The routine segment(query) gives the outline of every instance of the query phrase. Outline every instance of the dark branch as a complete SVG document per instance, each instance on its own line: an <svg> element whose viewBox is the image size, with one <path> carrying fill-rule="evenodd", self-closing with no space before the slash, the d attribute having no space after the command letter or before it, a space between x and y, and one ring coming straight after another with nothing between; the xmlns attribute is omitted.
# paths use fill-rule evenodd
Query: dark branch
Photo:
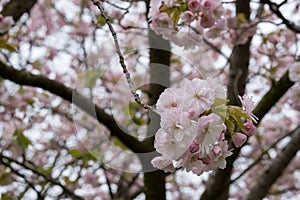
<svg viewBox="0 0 300 200"><path fill-rule="evenodd" d="M276 157L271 164L268 169L264 171L264 172L257 180L255 186L251 189L249 194L247 198L247 200L258 200L262 199L267 195L269 190L271 187L281 175L284 170L296 154L300 147L300 126L293 131L293 134L290 141L286 146Z"/></svg>
<svg viewBox="0 0 300 200"><path fill-rule="evenodd" d="M229 100L229 104L234 105L239 105L240 103L238 96L239 95L243 96L248 76L249 67L250 51L250 46L252 39L251 36L245 44L240 44L235 45L229 58L230 68L228 80L228 91L227 95ZM233 151L233 155L226 159L227 165L225 169L217 169L214 174L210 176L206 189L201 197L201 200L226 200L228 199L231 175L233 167L233 163L238 156L241 148L235 148ZM240 13L244 14L246 19L249 20L250 16L250 0L236 0L236 15L240 14ZM230 144L230 148L234 148L231 142Z"/></svg>
<svg viewBox="0 0 300 200"><path fill-rule="evenodd" d="M264 96L258 104L252 113L256 116L261 120L264 116L265 114L269 112L269 111L276 103L286 92L289 88L293 86L294 82L291 82L288 77L288 72L285 72L287 73L283 75L279 81L275 82L271 88Z"/></svg>
<svg viewBox="0 0 300 200"><path fill-rule="evenodd" d="M66 194L73 199L79 200L83 200L83 198L73 193L74 192L70 190L62 184L56 180L41 172L23 163L18 162L18 161L3 155L4 154L0 153L0 162L4 164L8 167L12 169L14 169L7 164L12 162L26 169L31 171L35 174L42 177L49 182L55 185L57 185L61 187L65 193ZM3 161L6 160L7 160L7 162ZM26 180L25 177L24 179Z"/></svg>
<svg viewBox="0 0 300 200"><path fill-rule="evenodd" d="M111 131L111 135L118 137L126 146L134 152L146 152L152 149L153 146L147 145L142 142L137 141L134 137L128 134L121 129L115 121L113 117L109 115L102 109L101 109L92 102L77 92L54 80L51 80L41 75L34 75L30 73L25 70L17 70L4 64L5 63L0 62L0 76L13 82L20 85L26 85L41 88L54 94L74 104L80 108L92 117L96 119L107 127Z"/></svg>
<svg viewBox="0 0 300 200"><path fill-rule="evenodd" d="M278 4L274 3L269 0L262 0L262 3L264 3L268 5L269 5L270 9L277 17L281 19L284 24L290 29L295 32L300 33L300 27L283 16L282 12L279 10L281 6L285 4L287 2L285 1L284 1L280 4Z"/></svg>
<svg viewBox="0 0 300 200"><path fill-rule="evenodd" d="M4 6L3 11L0 13L4 16L12 16L15 21L19 20L21 16L25 13L29 12L33 6L34 6L36 2L37 4L37 0L28 0L24 1L16 0L12 0Z"/></svg>

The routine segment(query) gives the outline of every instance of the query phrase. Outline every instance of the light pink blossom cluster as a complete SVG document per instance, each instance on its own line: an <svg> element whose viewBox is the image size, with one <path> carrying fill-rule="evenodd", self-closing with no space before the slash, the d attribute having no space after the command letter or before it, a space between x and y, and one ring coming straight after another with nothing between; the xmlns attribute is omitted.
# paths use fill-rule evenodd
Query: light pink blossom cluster
<svg viewBox="0 0 300 200"><path fill-rule="evenodd" d="M151 27L173 28L180 24L189 24L195 21L203 28L209 28L213 26L221 17L223 13L223 8L221 4L221 1L217 0L190 0L184 1L180 0L164 1L152 1L151 6L152 11L150 12L150 16L152 20Z"/></svg>
<svg viewBox="0 0 300 200"><path fill-rule="evenodd" d="M228 149L228 144L225 135L228 125L230 125L229 130L235 145L239 148L246 141L247 136L251 136L254 132L255 128L251 120L253 107L252 99L245 96L241 99L244 108L233 106L226 106L226 88L218 78L209 78L206 80L196 78L192 80L185 80L179 84L179 87L174 87L168 88L161 94L156 106L157 111L161 117L160 127L155 136L154 148L162 155L152 159L152 165L165 171L173 172L177 168L181 168L199 175L205 171L213 170L219 168L224 169L226 166L226 158L233 153ZM237 128L241 132L236 132Z"/></svg>

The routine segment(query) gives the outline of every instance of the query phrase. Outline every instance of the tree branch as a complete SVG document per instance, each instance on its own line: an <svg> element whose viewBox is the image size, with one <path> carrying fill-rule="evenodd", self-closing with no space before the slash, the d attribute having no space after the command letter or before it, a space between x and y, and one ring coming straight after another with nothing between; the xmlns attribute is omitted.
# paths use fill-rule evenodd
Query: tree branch
<svg viewBox="0 0 300 200"><path fill-rule="evenodd" d="M151 151L153 145L147 145L147 140L140 142L135 138L122 130L115 121L113 117L109 115L102 109L101 109L92 102L77 92L54 80L51 80L41 75L34 75L30 73L25 70L17 70L4 64L5 63L0 62L0 76L13 82L20 85L24 85L36 87L41 88L54 94L74 104L80 108L92 117L96 119L107 127L111 131L111 135L118 137L126 146L134 152L146 152Z"/></svg>
<svg viewBox="0 0 300 200"><path fill-rule="evenodd" d="M35 174L42 177L49 182L55 185L57 185L62 188L65 193L66 194L73 199L79 200L83 200L83 198L77 195L72 191L70 190L62 184L56 180L41 172L23 163L18 162L18 161L3 155L4 154L0 153L0 162L4 164L5 165L11 169L14 169L10 167L10 165L8 166L8 163L3 160L4 159L8 161L8 162L12 162L26 169L31 171Z"/></svg>
<svg viewBox="0 0 300 200"><path fill-rule="evenodd" d="M5 16L12 16L15 21L19 20L19 19L24 13L29 12L32 7L37 3L37 0L28 0L24 1L16 0L12 0L4 6L2 11L1 12L2 15Z"/></svg>
<svg viewBox="0 0 300 200"><path fill-rule="evenodd" d="M0 162L5 166L11 170L11 172L12 172L23 179L24 179L24 181L28 184L30 188L34 190L36 192L39 199L44 199L44 197L35 187L34 183L30 182L32 181L27 180L27 176L26 178L25 174L20 173L20 172L12 167L9 162L5 162L3 159L0 159ZM24 191L23 194L25 194ZM1 154L0 157L1 158Z"/></svg>
<svg viewBox="0 0 300 200"><path fill-rule="evenodd" d="M125 63L125 60L120 48L119 42L117 36L117 34L114 29L111 23L109 18L106 14L103 6L101 2L97 0L91 0L96 7L100 10L101 16L105 19L106 23L108 26L114 41L115 47L116 52L119 58L119 62L122 68L129 86L131 93L133 96L136 102L141 105L144 109L150 109L150 106L142 102L142 101L139 96L135 90L134 85L129 72Z"/></svg>
<svg viewBox="0 0 300 200"><path fill-rule="evenodd" d="M290 21L286 18L283 15L280 11L281 10L279 10L281 6L285 4L288 1L284 1L280 4L277 4L272 2L269 0L262 0L262 3L266 3L265 4L269 5L270 10L279 18L280 18L285 25L290 29L295 32L300 33L300 27L298 26L294 23Z"/></svg>
<svg viewBox="0 0 300 200"><path fill-rule="evenodd" d="M234 105L241 105L237 95L243 96L248 76L248 70L250 55L250 46L252 38L249 38L245 44L235 45L232 51L232 53L229 59L230 67L228 86L228 92L227 96L230 101L229 104ZM232 155L226 159L227 165L225 169L217 169L214 174L210 176L206 189L201 197L201 200L227 200L228 198L230 184L231 180L230 179L234 161L238 156L241 148L235 148L231 142L230 144L230 148L234 148ZM250 16L250 0L236 0L236 16L240 13L244 14L245 18L249 20Z"/></svg>
<svg viewBox="0 0 300 200"><path fill-rule="evenodd" d="M255 185L250 191L249 195L247 196L247 200L258 200L262 199L267 195L269 190L271 187L281 175L284 170L296 154L300 147L300 126L294 130L290 141L285 147L276 157L271 164L268 169L264 171L264 172L257 180Z"/></svg>
<svg viewBox="0 0 300 200"><path fill-rule="evenodd" d="M253 114L259 118L259 122L263 118L265 114L269 112L269 111L276 103L286 92L288 89L294 85L294 82L291 82L288 77L288 72L286 72L281 78L280 80L274 83L270 89L264 96L257 105L255 109L253 110Z"/></svg>
<svg viewBox="0 0 300 200"><path fill-rule="evenodd" d="M263 159L263 157L266 153L267 155L271 149L276 147L277 144L287 137L291 136L293 133L294 132L290 132L286 134L277 140L273 143L258 156L257 157L248 167L235 178L230 182L232 183L236 181L244 175Z"/></svg>

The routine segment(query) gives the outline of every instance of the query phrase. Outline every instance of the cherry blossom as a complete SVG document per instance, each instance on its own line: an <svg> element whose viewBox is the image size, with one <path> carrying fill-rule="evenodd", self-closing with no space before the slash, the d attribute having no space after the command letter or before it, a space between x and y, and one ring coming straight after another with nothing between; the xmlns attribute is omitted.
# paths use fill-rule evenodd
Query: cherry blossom
<svg viewBox="0 0 300 200"><path fill-rule="evenodd" d="M192 11L192 12L196 12L199 11L200 7L200 5L201 5L199 0L189 0L188 3L188 9Z"/></svg>
<svg viewBox="0 0 300 200"><path fill-rule="evenodd" d="M8 31L14 23L14 21L12 17L11 16L7 16L5 17L0 14L0 33L4 33Z"/></svg>
<svg viewBox="0 0 300 200"><path fill-rule="evenodd" d="M247 138L247 136L245 134L238 132L234 134L233 138L233 142L236 147L240 147L246 142Z"/></svg>
<svg viewBox="0 0 300 200"><path fill-rule="evenodd" d="M153 159L152 164L156 167L166 170L178 168L181 168L199 175L206 171L213 170L217 168L225 169L226 165L226 158L232 154L228 149L227 140L225 140L225 133L227 128L223 120L232 117L236 120L236 116L230 116L231 114L251 118L253 107L252 99L245 96L241 99L243 103L244 109L237 107L227 107L233 111L226 113L226 89L220 80L216 78L201 79L195 78L191 80L185 79L177 85L166 89L160 96L156 105L156 111L161 115L160 127L155 136L155 141L154 146L156 150L161 156ZM230 133L236 147L241 147L248 137L244 134L240 133ZM245 130L245 133L249 136L253 135L255 128L252 121L248 120L240 129ZM239 122L234 122L235 126L239 126Z"/></svg>
<svg viewBox="0 0 300 200"><path fill-rule="evenodd" d="M296 82L300 82L300 62L295 62L290 66L289 71L289 79L292 81Z"/></svg>

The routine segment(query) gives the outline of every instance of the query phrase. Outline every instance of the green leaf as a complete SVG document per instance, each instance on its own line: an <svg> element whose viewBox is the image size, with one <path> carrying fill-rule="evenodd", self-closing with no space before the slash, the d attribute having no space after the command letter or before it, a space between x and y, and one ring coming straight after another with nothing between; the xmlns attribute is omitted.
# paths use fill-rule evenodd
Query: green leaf
<svg viewBox="0 0 300 200"><path fill-rule="evenodd" d="M23 130L21 129L16 129L14 133L13 134L15 137L18 144L22 149L26 149L29 145L32 145L32 143L30 139L23 134Z"/></svg>
<svg viewBox="0 0 300 200"><path fill-rule="evenodd" d="M228 120L225 120L225 124L227 128L227 129L229 132L232 137L234 134L235 129L235 125L232 121Z"/></svg>
<svg viewBox="0 0 300 200"><path fill-rule="evenodd" d="M131 117L132 121L136 124L140 126L141 125L145 124L146 122L145 120L139 117L137 117L136 113L141 112L143 109L143 107L139 104L135 102L129 102L129 114Z"/></svg>
<svg viewBox="0 0 300 200"><path fill-rule="evenodd" d="M11 52L15 52L16 51L16 47L13 45L8 43L7 40L3 39L5 38L0 38L0 49L5 49Z"/></svg>
<svg viewBox="0 0 300 200"><path fill-rule="evenodd" d="M133 117L132 119L134 123L140 126L146 123L146 121L145 120L141 118Z"/></svg>
<svg viewBox="0 0 300 200"><path fill-rule="evenodd" d="M113 144L114 144L124 150L128 150L128 148L125 144L124 146L124 143L123 143L116 137L111 138L113 139Z"/></svg>
<svg viewBox="0 0 300 200"><path fill-rule="evenodd" d="M101 26L102 27L106 25L106 21L104 17L100 15L97 17L97 24ZM112 22L112 18L109 18L109 21Z"/></svg>
<svg viewBox="0 0 300 200"><path fill-rule="evenodd" d="M229 100L221 98L216 98L214 104L213 103L212 107L216 107L226 105Z"/></svg>
<svg viewBox="0 0 300 200"><path fill-rule="evenodd" d="M99 76L99 72L96 70L92 70L87 72L86 71L85 78L85 86L89 88L91 88L95 87L96 83L97 79L98 81Z"/></svg>
<svg viewBox="0 0 300 200"><path fill-rule="evenodd" d="M84 84L84 87L91 88L95 87L96 83L100 76L102 72L102 71L97 69L93 69L91 70L82 72L79 74L80 82L81 80Z"/></svg>
<svg viewBox="0 0 300 200"><path fill-rule="evenodd" d="M72 156L77 157L77 158L82 156L83 155L81 151L82 150L76 149L69 149L68 151Z"/></svg>
<svg viewBox="0 0 300 200"><path fill-rule="evenodd" d="M84 164L84 166L88 166L89 161L96 161L97 160L96 156L90 153L85 154L82 158L82 160Z"/></svg>
<svg viewBox="0 0 300 200"><path fill-rule="evenodd" d="M8 200L7 194L1 194L1 200Z"/></svg>
<svg viewBox="0 0 300 200"><path fill-rule="evenodd" d="M11 183L12 180L10 176L10 173L5 173L7 172L0 174L0 185L5 185Z"/></svg>
<svg viewBox="0 0 300 200"><path fill-rule="evenodd" d="M239 27L243 24L247 22L247 21L246 17L244 13L238 13L237 18L237 23L238 27Z"/></svg>

